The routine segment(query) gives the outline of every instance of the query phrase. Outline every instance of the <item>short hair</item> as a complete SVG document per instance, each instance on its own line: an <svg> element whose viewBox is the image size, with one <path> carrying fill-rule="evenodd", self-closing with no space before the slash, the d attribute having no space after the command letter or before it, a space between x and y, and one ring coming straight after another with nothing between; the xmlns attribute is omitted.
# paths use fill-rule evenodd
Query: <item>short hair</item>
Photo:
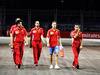
<svg viewBox="0 0 100 75"><path fill-rule="evenodd" d="M17 19L22 20L19 18L17 18L16 17L15 22L17 22Z"/></svg>
<svg viewBox="0 0 100 75"><path fill-rule="evenodd" d="M38 21L38 20L34 22L36 23L37 22L41 23Z"/></svg>
<svg viewBox="0 0 100 75"><path fill-rule="evenodd" d="M22 20L18 20L17 22L16 20L16 25L20 23L21 21L22 23Z"/></svg>
<svg viewBox="0 0 100 75"><path fill-rule="evenodd" d="M52 21L52 23L56 23L56 21Z"/></svg>
<svg viewBox="0 0 100 75"><path fill-rule="evenodd" d="M76 26L76 25L80 27L80 24L78 23L73 24Z"/></svg>

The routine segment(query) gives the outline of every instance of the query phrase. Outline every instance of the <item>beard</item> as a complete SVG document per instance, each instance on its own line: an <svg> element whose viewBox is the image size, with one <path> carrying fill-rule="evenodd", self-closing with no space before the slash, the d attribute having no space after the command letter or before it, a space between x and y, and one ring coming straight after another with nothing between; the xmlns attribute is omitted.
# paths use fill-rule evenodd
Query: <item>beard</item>
<svg viewBox="0 0 100 75"><path fill-rule="evenodd" d="M21 28L21 26L18 27Z"/></svg>
<svg viewBox="0 0 100 75"><path fill-rule="evenodd" d="M39 26L40 25L36 26L38 29Z"/></svg>
<svg viewBox="0 0 100 75"><path fill-rule="evenodd" d="M57 26L52 27L55 29L56 27Z"/></svg>

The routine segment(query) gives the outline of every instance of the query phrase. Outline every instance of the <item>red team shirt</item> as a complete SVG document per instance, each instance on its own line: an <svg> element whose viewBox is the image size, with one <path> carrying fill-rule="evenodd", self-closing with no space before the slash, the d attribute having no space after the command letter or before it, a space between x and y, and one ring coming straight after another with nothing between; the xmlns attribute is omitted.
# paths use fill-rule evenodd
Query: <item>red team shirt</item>
<svg viewBox="0 0 100 75"><path fill-rule="evenodd" d="M12 36L15 37L14 40L16 42L24 42L24 36L27 36L27 32L25 28L21 27L21 29L20 29L17 27L13 29L15 30L12 31Z"/></svg>
<svg viewBox="0 0 100 75"><path fill-rule="evenodd" d="M50 29L49 31L48 29L47 36L49 39L49 47L53 47L58 46L58 38L61 38L60 33L60 32L57 28L54 32L53 29Z"/></svg>
<svg viewBox="0 0 100 75"><path fill-rule="evenodd" d="M12 26L10 30L10 33L12 33L15 27L16 29L17 25L15 24L13 25ZM24 26L21 27L24 28Z"/></svg>
<svg viewBox="0 0 100 75"><path fill-rule="evenodd" d="M79 36L75 39L76 38L73 38L77 32L78 31L74 30L71 32L72 41L72 45L77 46L78 46L82 43L80 43L80 39L83 39L82 32L79 32Z"/></svg>
<svg viewBox="0 0 100 75"><path fill-rule="evenodd" d="M36 27L34 27L29 34L29 36L32 36L32 41L41 41L41 35L43 35L43 29L39 27L37 30Z"/></svg>

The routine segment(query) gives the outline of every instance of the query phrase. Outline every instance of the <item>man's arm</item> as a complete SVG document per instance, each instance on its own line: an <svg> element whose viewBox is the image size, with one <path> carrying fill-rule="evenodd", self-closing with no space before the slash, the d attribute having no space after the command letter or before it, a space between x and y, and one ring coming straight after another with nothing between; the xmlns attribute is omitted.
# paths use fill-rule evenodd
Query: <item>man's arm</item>
<svg viewBox="0 0 100 75"><path fill-rule="evenodd" d="M58 40L60 44L60 46L62 46L61 39L60 37Z"/></svg>
<svg viewBox="0 0 100 75"><path fill-rule="evenodd" d="M12 33L13 29L12 31L13 27L11 27L10 32L10 42L12 39Z"/></svg>
<svg viewBox="0 0 100 75"><path fill-rule="evenodd" d="M60 30L58 33L59 38L58 39L59 44L60 42L60 46L62 46L61 39Z"/></svg>
<svg viewBox="0 0 100 75"><path fill-rule="evenodd" d="M83 46L83 39L81 39L81 46Z"/></svg>
<svg viewBox="0 0 100 75"><path fill-rule="evenodd" d="M11 43L11 49L13 49L14 38L15 30L14 30L10 33Z"/></svg>
<svg viewBox="0 0 100 75"><path fill-rule="evenodd" d="M28 38L29 37L25 36L25 45L28 45Z"/></svg>
<svg viewBox="0 0 100 75"><path fill-rule="evenodd" d="M32 46L32 36L30 36L30 49Z"/></svg>
<svg viewBox="0 0 100 75"><path fill-rule="evenodd" d="M83 39L81 39L81 42L80 49L84 48L83 47Z"/></svg>
<svg viewBox="0 0 100 75"><path fill-rule="evenodd" d="M11 49L13 49L13 36L11 34Z"/></svg>
<svg viewBox="0 0 100 75"><path fill-rule="evenodd" d="M47 36L47 47L49 47L49 38Z"/></svg>
<svg viewBox="0 0 100 75"><path fill-rule="evenodd" d="M44 44L45 44L44 38L42 34L41 37L41 38Z"/></svg>
<svg viewBox="0 0 100 75"><path fill-rule="evenodd" d="M12 33L10 33L10 41L12 41Z"/></svg>

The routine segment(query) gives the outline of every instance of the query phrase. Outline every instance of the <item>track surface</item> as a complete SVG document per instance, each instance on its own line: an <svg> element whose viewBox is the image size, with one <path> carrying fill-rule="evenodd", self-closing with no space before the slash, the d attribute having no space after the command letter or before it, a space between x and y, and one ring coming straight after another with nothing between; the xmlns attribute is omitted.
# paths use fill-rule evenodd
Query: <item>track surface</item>
<svg viewBox="0 0 100 75"><path fill-rule="evenodd" d="M27 47L25 47L24 52L23 63L24 65L20 68L22 69L18 69L14 66L13 59L10 48L8 45L0 45L0 75L100 75L100 47L85 47L81 50L79 58L80 68L79 70L72 68L73 56L73 54L71 46L64 46L65 56L64 58L59 56L59 66L62 67L58 70L53 69L49 69L49 52L47 47L45 46L43 46L41 57L39 61L39 65L35 67L33 63L34 63L33 56L33 52L31 48ZM53 55L53 63L55 66L55 55Z"/></svg>

